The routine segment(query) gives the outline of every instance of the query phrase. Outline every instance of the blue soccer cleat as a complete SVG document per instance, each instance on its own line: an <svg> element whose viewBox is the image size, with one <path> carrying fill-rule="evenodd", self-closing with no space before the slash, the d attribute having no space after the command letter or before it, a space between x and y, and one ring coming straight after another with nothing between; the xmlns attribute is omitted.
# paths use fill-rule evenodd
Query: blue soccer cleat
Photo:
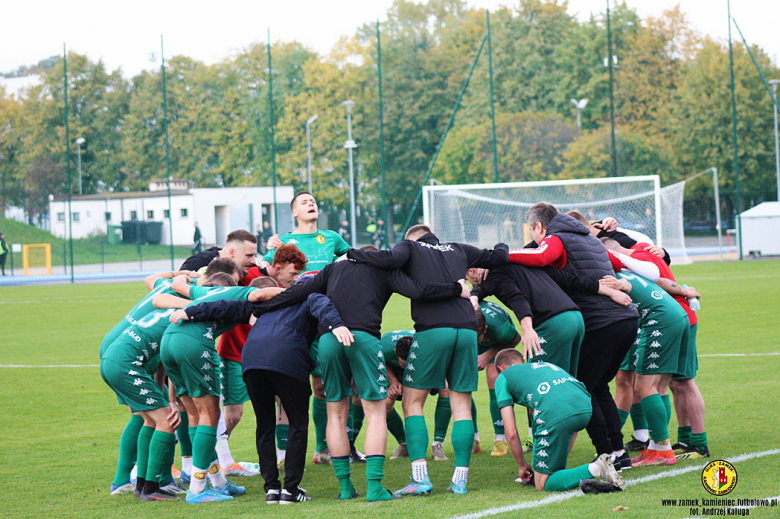
<svg viewBox="0 0 780 519"><path fill-rule="evenodd" d="M433 486L427 474L422 481L418 482L411 478L409 483L403 488L393 493L395 495L402 497L416 495L425 495L431 493Z"/></svg>
<svg viewBox="0 0 780 519"><path fill-rule="evenodd" d="M191 483L191 475L183 471L182 471L179 479L179 483L182 485Z"/></svg>
<svg viewBox="0 0 780 519"><path fill-rule="evenodd" d="M231 482L232 481L227 480L227 484L223 487L219 487L215 486L214 491L227 496L237 496L242 495L246 493L246 488L243 486L238 486Z"/></svg>
<svg viewBox="0 0 780 519"><path fill-rule="evenodd" d="M132 482L128 481L120 485L114 485L112 482L111 486L110 495L120 495L124 494L133 493L135 489L135 485Z"/></svg>
<svg viewBox="0 0 780 519"><path fill-rule="evenodd" d="M461 480L457 483L452 483L447 489L455 494L468 494L467 488L467 484L466 480Z"/></svg>
<svg viewBox="0 0 780 519"><path fill-rule="evenodd" d="M186 497L186 502L190 504L198 504L219 501L231 500L234 498L228 495L222 494L216 490L208 488L198 494L194 494L189 490Z"/></svg>

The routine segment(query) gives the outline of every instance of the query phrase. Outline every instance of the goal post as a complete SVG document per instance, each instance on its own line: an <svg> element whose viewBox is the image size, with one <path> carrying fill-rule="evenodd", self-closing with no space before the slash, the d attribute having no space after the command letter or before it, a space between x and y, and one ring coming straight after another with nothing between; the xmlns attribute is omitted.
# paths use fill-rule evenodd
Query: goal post
<svg viewBox="0 0 780 519"><path fill-rule="evenodd" d="M25 276L34 275L51 275L52 271L51 248L51 244L46 243L42 244L26 244L22 245L23 270Z"/></svg>

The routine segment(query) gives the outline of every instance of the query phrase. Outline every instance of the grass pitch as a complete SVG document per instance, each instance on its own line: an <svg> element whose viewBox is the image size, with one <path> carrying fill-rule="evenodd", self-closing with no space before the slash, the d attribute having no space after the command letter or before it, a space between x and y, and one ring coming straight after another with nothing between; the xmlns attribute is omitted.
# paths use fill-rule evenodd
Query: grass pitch
<svg viewBox="0 0 780 519"><path fill-rule="evenodd" d="M183 517L188 514L240 517L263 515L271 517L453 517L521 503L532 510L505 512L504 517L530 513L537 517L605 517L617 506L629 507L620 517L683 517L708 514L685 507L662 506L662 499L711 499L700 483L702 461L680 462L676 467L633 469L624 476L629 481L655 474L668 476L631 486L624 493L599 496L542 493L515 483L516 466L511 457L493 458L489 455L493 437L484 375L476 397L484 452L473 456L467 497L445 493L454 462L429 462L434 489L433 495L374 505L361 500L337 502L338 486L331 467L308 464L303 484L314 501L299 506L270 508L265 505L261 478L235 478L248 489L246 495L229 502L195 507L184 503L143 503L129 496L110 497L108 490L114 474L119 438L129 416L100 377L97 367L66 367L98 364L97 351L102 337L146 291L141 283L121 284L9 287L0 291L0 366L0 517ZM713 355L780 352L780 261L699 264L674 268L679 281L696 287L703 294L699 333L700 372L697 381L707 403L706 428L714 460L774 449L780 442L777 413L780 408L780 356L717 356ZM780 453L735 463L740 482L728 498L764 498L780 495L776 474ZM230 441L235 459L256 462L252 407L247 404L244 417ZM408 301L396 296L386 310L385 330L410 327ZM387 461L385 484L394 490L405 485L410 472L408 459ZM569 459L569 467L590 461L594 452L586 434L582 433ZM353 466L353 477L357 489L365 494L364 465ZM750 508L750 517L777 517L777 508ZM427 420L432 433L434 406L429 404ZM59 367L13 368L8 365L51 365ZM313 447L313 425L310 432L309 461ZM449 438L444 451L453 458ZM630 420L623 433L630 439ZM669 429L676 438L675 419ZM391 437L388 452L397 446Z"/></svg>

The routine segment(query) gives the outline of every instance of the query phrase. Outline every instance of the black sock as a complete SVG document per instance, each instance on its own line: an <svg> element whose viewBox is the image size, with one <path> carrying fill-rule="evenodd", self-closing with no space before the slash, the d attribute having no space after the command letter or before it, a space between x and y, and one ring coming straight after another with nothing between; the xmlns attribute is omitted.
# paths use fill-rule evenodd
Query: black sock
<svg viewBox="0 0 780 519"><path fill-rule="evenodd" d="M159 491L160 487L158 482L150 481L146 480L143 489L143 493L147 495L149 495Z"/></svg>
<svg viewBox="0 0 780 519"><path fill-rule="evenodd" d="M146 482L144 478L137 477L137 481L136 486L136 491L141 492L144 490L145 484Z"/></svg>

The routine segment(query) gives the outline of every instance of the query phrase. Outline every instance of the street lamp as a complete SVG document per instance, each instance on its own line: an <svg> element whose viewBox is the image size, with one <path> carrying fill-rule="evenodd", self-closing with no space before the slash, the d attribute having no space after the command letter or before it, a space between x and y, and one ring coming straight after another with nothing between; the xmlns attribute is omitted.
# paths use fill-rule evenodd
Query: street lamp
<svg viewBox="0 0 780 519"><path fill-rule="evenodd" d="M586 107L588 103L588 99L582 99L578 101L575 99L570 99L571 103L576 107L577 111L577 122L578 132L581 133L581 114L582 110Z"/></svg>
<svg viewBox="0 0 780 519"><path fill-rule="evenodd" d="M313 123L318 117L317 113L310 118L306 122L306 128L307 150L308 178L308 186L310 195L312 192L312 177L311 154L310 127L311 123Z"/></svg>
<svg viewBox="0 0 780 519"><path fill-rule="evenodd" d="M780 202L780 143L778 139L778 121L777 98L777 85L780 84L780 80L770 80L768 83L772 85L775 103L773 103L774 115L776 155L777 186L778 194L778 202Z"/></svg>
<svg viewBox="0 0 780 519"><path fill-rule="evenodd" d="M348 139L345 144L344 147L348 149L349 157L349 174L350 196L350 223L352 231L351 234L351 247L355 249L356 230L357 232L356 223L355 198L353 163L353 148L358 147L352 138L351 119L351 110L355 103L354 101L348 100L342 103L345 107L347 113Z"/></svg>
<svg viewBox="0 0 780 519"><path fill-rule="evenodd" d="M78 138L76 141L77 145L78 155L78 163L79 185L79 195L82 195L82 184L81 161L81 145L86 142L84 138Z"/></svg>

